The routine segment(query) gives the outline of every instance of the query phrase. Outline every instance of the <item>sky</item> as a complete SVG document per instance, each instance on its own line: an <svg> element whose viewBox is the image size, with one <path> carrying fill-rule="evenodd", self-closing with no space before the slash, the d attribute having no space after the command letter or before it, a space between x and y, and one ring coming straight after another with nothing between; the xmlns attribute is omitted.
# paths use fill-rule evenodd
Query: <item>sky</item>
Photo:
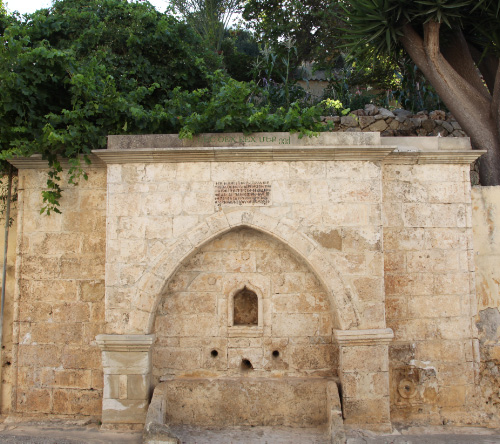
<svg viewBox="0 0 500 444"><path fill-rule="evenodd" d="M15 10L19 11L21 13L31 13L39 9L49 7L53 1L50 0L5 0L4 2L7 6L7 10L11 12ZM167 6L168 2L167 0L149 0L152 5L159 11L164 11Z"/></svg>

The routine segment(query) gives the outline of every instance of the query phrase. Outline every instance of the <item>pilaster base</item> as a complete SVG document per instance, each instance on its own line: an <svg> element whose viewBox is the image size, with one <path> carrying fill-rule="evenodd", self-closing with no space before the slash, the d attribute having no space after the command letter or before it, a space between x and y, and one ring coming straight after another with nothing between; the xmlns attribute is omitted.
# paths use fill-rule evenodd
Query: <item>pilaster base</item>
<svg viewBox="0 0 500 444"><path fill-rule="evenodd" d="M102 358L104 379L102 421L104 428L112 426L133 427L134 423L143 426L145 420L151 393L150 381L151 375L151 349L155 339L154 335L102 335L96 337L97 342L102 351Z"/></svg>
<svg viewBox="0 0 500 444"><path fill-rule="evenodd" d="M393 338L393 333L391 329L375 329L371 330L343 331L338 330L334 331L334 337L339 346L340 362L340 374L342 393L344 424L353 427L385 432L391 430L390 413L389 380L389 368L388 345Z"/></svg>

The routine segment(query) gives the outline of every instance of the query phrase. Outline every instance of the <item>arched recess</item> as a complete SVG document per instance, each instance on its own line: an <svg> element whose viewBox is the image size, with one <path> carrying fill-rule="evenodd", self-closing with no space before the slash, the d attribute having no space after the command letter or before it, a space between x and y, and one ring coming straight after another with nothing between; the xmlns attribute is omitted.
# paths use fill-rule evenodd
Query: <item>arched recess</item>
<svg viewBox="0 0 500 444"><path fill-rule="evenodd" d="M134 312L130 313L130 318L134 320L135 327L124 333L133 334L149 334L153 331L154 319L159 302L165 286L184 261L194 255L201 247L215 238L237 227L248 227L262 232L284 243L310 267L328 292L329 301L338 330L348 330L357 328L359 324L359 318L356 312L352 295L350 291L343 282L339 274L332 264L327 254L309 238L301 232L296 224L286 219L279 219L268 216L254 210L239 210L226 212L222 210L208 217L201 223L181 236L156 257L149 268L141 278L133 300Z"/></svg>

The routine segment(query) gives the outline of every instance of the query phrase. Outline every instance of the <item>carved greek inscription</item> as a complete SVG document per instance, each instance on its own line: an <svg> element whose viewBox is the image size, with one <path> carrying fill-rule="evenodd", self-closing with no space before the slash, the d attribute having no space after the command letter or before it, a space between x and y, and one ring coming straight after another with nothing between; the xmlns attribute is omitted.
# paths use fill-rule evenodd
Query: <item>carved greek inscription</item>
<svg viewBox="0 0 500 444"><path fill-rule="evenodd" d="M269 181L252 182L231 181L227 182L215 182L215 204L218 206L228 205L243 206L263 206L270 205L270 199L271 185Z"/></svg>
<svg viewBox="0 0 500 444"><path fill-rule="evenodd" d="M201 137L204 144L212 145L213 144L227 144L238 145L242 144L287 145L291 145L291 136L282 137L261 135L260 136L254 135L236 135L238 136L224 134L218 135L208 135L204 134Z"/></svg>

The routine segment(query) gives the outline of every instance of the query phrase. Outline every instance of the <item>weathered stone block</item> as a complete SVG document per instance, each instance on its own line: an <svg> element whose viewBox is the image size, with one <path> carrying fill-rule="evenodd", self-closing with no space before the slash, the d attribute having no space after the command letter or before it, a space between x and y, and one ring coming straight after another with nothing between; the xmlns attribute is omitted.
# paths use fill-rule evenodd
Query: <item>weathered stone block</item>
<svg viewBox="0 0 500 444"><path fill-rule="evenodd" d="M18 361L20 366L47 367L58 367L61 362L61 354L62 348L60 344L54 345L29 345L19 344L19 354Z"/></svg>
<svg viewBox="0 0 500 444"><path fill-rule="evenodd" d="M132 400L140 400L149 399L150 391L150 379L149 375L127 375L127 399Z"/></svg>
<svg viewBox="0 0 500 444"><path fill-rule="evenodd" d="M200 368L201 360L201 349L192 347L191 348L155 347L153 351L153 355L152 359L157 367L166 369L185 370L183 371L194 370Z"/></svg>
<svg viewBox="0 0 500 444"><path fill-rule="evenodd" d="M56 323L52 324L42 323L33 323L29 331L32 343L45 344L80 344L82 340L83 327L81 323Z"/></svg>
<svg viewBox="0 0 500 444"><path fill-rule="evenodd" d="M451 296L431 295L433 296L421 296L408 298L408 317L413 318L444 318L461 316L462 312L462 305L461 298L455 295Z"/></svg>
<svg viewBox="0 0 500 444"><path fill-rule="evenodd" d="M102 356L102 364L105 374L144 374L148 372L150 356L148 351L105 351Z"/></svg>
<svg viewBox="0 0 500 444"><path fill-rule="evenodd" d="M144 424L147 412L148 401L131 400L121 399L123 400L115 399L102 399L102 420L103 424Z"/></svg>
<svg viewBox="0 0 500 444"><path fill-rule="evenodd" d="M163 383L168 386L165 392L167 422L171 425L186 423L205 427L214 426L253 425L307 427L325 425L328 417L327 409L333 407L328 405L327 387L328 379L324 378L306 379L295 378L265 379L243 378L232 379L226 378L209 380L205 379L183 380L174 380ZM292 398L297 402L286 402Z"/></svg>
<svg viewBox="0 0 500 444"><path fill-rule="evenodd" d="M387 372L389 364L388 361L387 346L379 345L369 346L340 346L340 361L341 367L344 372L369 372L373 373L380 372Z"/></svg>
<svg viewBox="0 0 500 444"><path fill-rule="evenodd" d="M79 293L79 297L81 301L90 302L98 302L104 300L105 289L103 280L91 280L87 281L79 281L79 287L78 289Z"/></svg>
<svg viewBox="0 0 500 444"><path fill-rule="evenodd" d="M431 341L420 342L416 344L415 354L415 358L421 361L430 361L453 362L459 363L464 361L464 349L462 341L450 341L452 340L440 341L435 340Z"/></svg>
<svg viewBox="0 0 500 444"><path fill-rule="evenodd" d="M86 415L84 416L95 415L99 415L101 410L102 403L101 398L102 394L95 391L72 390L64 389L54 389L53 411L55 414Z"/></svg>
<svg viewBox="0 0 500 444"><path fill-rule="evenodd" d="M434 291L434 275L430 273L406 273L402 274L391 274L386 276L385 281L385 291L387 296L398 295L416 296L415 295L428 296L432 295Z"/></svg>
<svg viewBox="0 0 500 444"><path fill-rule="evenodd" d="M273 335L277 337L298 336L311 336L315 335L319 328L319 316L316 314L283 314L277 313L273 315L272 326Z"/></svg>
<svg viewBox="0 0 500 444"><path fill-rule="evenodd" d="M439 405L445 407L461 407L465 405L466 386L455 385L448 387L441 387L439 391L438 398Z"/></svg>
<svg viewBox="0 0 500 444"><path fill-rule="evenodd" d="M300 294L285 294L287 295L277 294L272 297L273 311L277 313L320 313L329 310L329 303L325 294L319 294L304 293Z"/></svg>
<svg viewBox="0 0 500 444"><path fill-rule="evenodd" d="M60 362L65 369L97 369L101 367L101 354L99 349L95 346L92 347L88 346L74 347L76 346L66 346L61 353L62 357Z"/></svg>
<svg viewBox="0 0 500 444"><path fill-rule="evenodd" d="M388 397L378 398L380 399L366 400L361 400L346 398L343 400L344 424L357 424L361 425L380 424L388 424L390 421L390 402Z"/></svg>
<svg viewBox="0 0 500 444"><path fill-rule="evenodd" d="M52 408L52 403L51 390L45 389L19 388L17 391L17 403L16 407L18 412L45 413L50 413Z"/></svg>
<svg viewBox="0 0 500 444"><path fill-rule="evenodd" d="M361 372L357 373L345 373L342 377L342 391L344 398L351 398L363 400L366 399L380 399L387 395L389 391L389 376L388 372L370 373Z"/></svg>

